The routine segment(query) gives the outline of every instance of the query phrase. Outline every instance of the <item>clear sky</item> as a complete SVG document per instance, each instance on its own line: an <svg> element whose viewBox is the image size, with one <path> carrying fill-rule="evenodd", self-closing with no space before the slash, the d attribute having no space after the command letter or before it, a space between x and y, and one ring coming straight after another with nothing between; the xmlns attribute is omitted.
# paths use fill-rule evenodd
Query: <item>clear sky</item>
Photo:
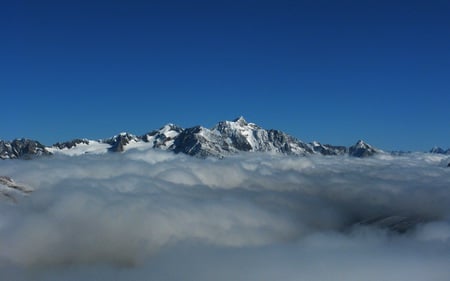
<svg viewBox="0 0 450 281"><path fill-rule="evenodd" d="M122 131L143 134L170 122L185 127L200 125L210 127L220 120L230 120L241 115L262 127L280 129L302 140L350 146L360 138L385 150L427 150L434 146L450 147L450 1L260 1L215 1L27 1L2 1L0 12L0 139L8 140L24 137L37 139L46 144L82 137L94 139L109 137Z"/></svg>

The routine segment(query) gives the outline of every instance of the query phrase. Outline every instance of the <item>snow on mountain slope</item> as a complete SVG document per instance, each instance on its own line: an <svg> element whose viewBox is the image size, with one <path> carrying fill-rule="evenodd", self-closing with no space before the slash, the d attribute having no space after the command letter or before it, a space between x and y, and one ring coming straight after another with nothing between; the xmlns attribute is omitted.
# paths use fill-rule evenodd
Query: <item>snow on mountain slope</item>
<svg viewBox="0 0 450 281"><path fill-rule="evenodd" d="M248 123L242 116L232 121L223 121L218 123L212 130L221 136L225 143L230 147L234 148L235 152L240 151L263 152L274 152L288 154L302 155L314 152L307 144L300 141L295 138L277 130L266 130L253 123Z"/></svg>
<svg viewBox="0 0 450 281"><path fill-rule="evenodd" d="M303 155L315 153L311 147L307 144L298 140L295 138L277 130L266 130L253 123L247 122L242 116L232 121L221 121L211 129L206 128L199 126L184 130L176 139L174 143L173 151L177 153L184 153L190 155L201 157L206 157L211 156L220 157L241 152L269 152L296 155Z"/></svg>
<svg viewBox="0 0 450 281"><path fill-rule="evenodd" d="M216 126L212 128L212 131L218 135L220 135L228 145L242 151L257 151L261 148L260 145L260 141L262 137L266 131L262 129L258 126L253 123L248 123L243 117L239 117L233 121L223 121L219 122Z"/></svg>
<svg viewBox="0 0 450 281"><path fill-rule="evenodd" d="M124 151L126 146L130 144L132 145L140 141L140 138L132 134L126 133L127 132L123 132L119 134L103 141L103 142L112 145L109 149L110 151L115 152L122 152Z"/></svg>
<svg viewBox="0 0 450 281"><path fill-rule="evenodd" d="M174 145L175 140L178 136L183 130L182 128L170 123L157 130L153 131L142 136L142 140L147 143L150 143L152 147L161 149L166 150L170 149Z"/></svg>
<svg viewBox="0 0 450 281"><path fill-rule="evenodd" d="M214 131L208 129L201 126L197 126L195 127L186 129L175 139L173 149L174 153L184 153L193 156L197 156L203 158L210 156L221 157L228 154L234 153L237 150L225 143L221 135Z"/></svg>
<svg viewBox="0 0 450 281"><path fill-rule="evenodd" d="M50 147L47 147L47 150L53 154L58 154L71 156L75 156L85 154L99 154L106 153L111 146L110 144L99 141L89 140L84 139L81 141L74 141L62 143L58 143Z"/></svg>

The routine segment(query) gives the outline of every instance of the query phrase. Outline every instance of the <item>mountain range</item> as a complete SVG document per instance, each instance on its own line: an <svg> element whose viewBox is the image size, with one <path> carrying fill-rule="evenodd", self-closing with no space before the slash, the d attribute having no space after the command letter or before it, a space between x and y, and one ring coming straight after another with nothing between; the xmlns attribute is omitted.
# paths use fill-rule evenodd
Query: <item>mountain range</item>
<svg viewBox="0 0 450 281"><path fill-rule="evenodd" d="M51 146L46 146L36 140L22 139L16 139L12 141L0 141L0 159L30 159L42 156L57 154L72 155L79 155L88 153L93 154L112 152L122 152L129 149L138 148L151 148L181 153L201 158L212 157L220 158L243 152L263 152L302 156L315 154L322 155L347 155L357 157L367 157L383 151L372 146L360 140L350 147L322 144L318 142L307 143L281 131L272 129L266 130L255 124L246 121L242 116L232 121L221 121L210 129L200 126L196 126L189 128L182 128L173 124L169 124L141 136L137 136L129 133L121 133L112 137L99 140L77 139L69 141L56 143ZM450 150L444 150L436 148L430 152L439 153L450 153Z"/></svg>
<svg viewBox="0 0 450 281"><path fill-rule="evenodd" d="M281 131L272 129L267 130L253 123L247 122L242 116L232 121L221 121L210 129L200 126L196 126L189 128L182 128L173 124L169 124L141 136L137 136L129 133L121 133L112 137L98 140L76 139L69 141L56 143L50 146L46 146L36 140L18 139L8 142L0 140L0 159L31 159L39 157L55 155L67 155L72 156L90 154L118 153L132 149L156 149L176 153L180 153L202 158L213 157L220 158L241 153L261 152L296 156L319 155L331 156L336 155L347 155L353 157L366 157L385 152L370 145L360 140L350 147L333 145L316 142L307 143ZM375 226L402 233L425 221L422 217L411 214L384 214L379 216L363 218L356 220L355 224ZM16 182L9 176L0 176L0 198L17 202L21 197L33 192L33 188ZM433 153L450 154L450 150L445 150L436 147L429 152Z"/></svg>

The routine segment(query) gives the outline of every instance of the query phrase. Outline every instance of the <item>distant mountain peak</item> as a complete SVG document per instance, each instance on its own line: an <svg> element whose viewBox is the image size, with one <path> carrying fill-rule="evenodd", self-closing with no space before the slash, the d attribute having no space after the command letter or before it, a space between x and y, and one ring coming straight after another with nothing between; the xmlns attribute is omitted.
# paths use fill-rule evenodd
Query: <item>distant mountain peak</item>
<svg viewBox="0 0 450 281"><path fill-rule="evenodd" d="M365 141L360 139L360 140L357 141L355 145L360 146L367 146L368 145Z"/></svg>
<svg viewBox="0 0 450 281"><path fill-rule="evenodd" d="M177 129L181 128L180 127L172 123L168 123L159 129L162 131L162 130L167 131Z"/></svg>
<svg viewBox="0 0 450 281"><path fill-rule="evenodd" d="M440 147L436 146L435 146L428 152L436 154L450 154L450 149L448 149L446 150Z"/></svg>
<svg viewBox="0 0 450 281"><path fill-rule="evenodd" d="M248 125L248 123L244 117L242 116L240 116L236 118L233 121L233 122L238 123L238 124L243 126Z"/></svg>
<svg viewBox="0 0 450 281"><path fill-rule="evenodd" d="M364 157L371 156L377 153L381 152L382 151L368 144L362 140L358 140L356 144L350 147L349 148L349 154L350 156L359 157Z"/></svg>

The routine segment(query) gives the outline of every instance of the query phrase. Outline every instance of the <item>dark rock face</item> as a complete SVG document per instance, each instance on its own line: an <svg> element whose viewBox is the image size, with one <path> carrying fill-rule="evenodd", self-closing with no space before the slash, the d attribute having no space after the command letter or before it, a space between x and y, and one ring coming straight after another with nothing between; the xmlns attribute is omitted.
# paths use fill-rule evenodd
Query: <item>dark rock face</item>
<svg viewBox="0 0 450 281"><path fill-rule="evenodd" d="M73 139L75 140L64 142L58 142L53 145L53 146L58 148L61 149L69 149L78 145L79 144L89 144L89 140L85 139Z"/></svg>
<svg viewBox="0 0 450 281"><path fill-rule="evenodd" d="M122 152L124 151L124 147L128 144L133 140L137 141L140 139L135 136L131 134L126 133L122 133L110 139L105 140L104 142L109 144L112 146L108 149L112 152Z"/></svg>
<svg viewBox="0 0 450 281"><path fill-rule="evenodd" d="M366 143L361 140L359 140L356 144L350 147L349 148L349 155L354 157L358 157L361 158L371 156L379 152L378 151L378 150Z"/></svg>
<svg viewBox="0 0 450 281"><path fill-rule="evenodd" d="M347 147L343 146L335 146L327 144L313 143L309 145L311 145L315 153L319 153L319 154L328 156L335 155L343 155L347 153L348 151Z"/></svg>
<svg viewBox="0 0 450 281"><path fill-rule="evenodd" d="M220 137L220 136L214 134L209 130L200 126L197 126L192 128L186 129L181 133L178 136L174 141L173 150L176 153L181 153L202 158L213 156L221 158L223 156L223 152L228 152L228 147Z"/></svg>
<svg viewBox="0 0 450 281"><path fill-rule="evenodd" d="M201 140L199 139L197 134L201 131L200 126L197 126L192 128L186 129L181 133L178 136L175 140L174 144L174 148L175 147L173 151L176 153L184 153L190 155L195 155L201 152Z"/></svg>
<svg viewBox="0 0 450 281"><path fill-rule="evenodd" d="M44 145L43 145L37 141L26 139L16 139L11 142L0 141L0 159L30 159L37 156L48 155L52 154L46 149Z"/></svg>
<svg viewBox="0 0 450 281"><path fill-rule="evenodd" d="M230 138L232 142L232 147L233 147L239 151L250 151L252 148L251 144L241 135L231 135Z"/></svg>
<svg viewBox="0 0 450 281"><path fill-rule="evenodd" d="M273 144L274 147L284 154L296 154L296 153L292 148L292 146L296 146L303 149L305 153L306 154L313 153L313 151L311 147L305 143L300 141L293 137L284 133L284 132L277 130L275 130L271 129L273 130L268 130L268 141Z"/></svg>

